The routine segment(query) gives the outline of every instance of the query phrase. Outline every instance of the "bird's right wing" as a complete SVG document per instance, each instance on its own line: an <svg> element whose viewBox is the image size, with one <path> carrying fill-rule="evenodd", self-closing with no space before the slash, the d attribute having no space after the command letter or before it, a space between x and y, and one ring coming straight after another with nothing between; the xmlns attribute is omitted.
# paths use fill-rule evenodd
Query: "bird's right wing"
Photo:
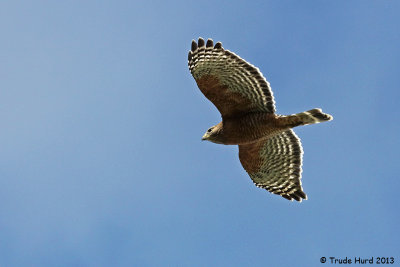
<svg viewBox="0 0 400 267"><path fill-rule="evenodd" d="M249 175L257 187L263 188L272 193L280 195L287 199L300 201L308 198L304 192L301 185L302 159L302 148L300 140L292 130L287 130L264 140L253 143L243 145L239 145L239 157L242 165Z"/></svg>
<svg viewBox="0 0 400 267"><path fill-rule="evenodd" d="M224 118L248 112L260 111L274 113L275 109L273 94L269 84L258 69L235 54L223 48L220 42L216 43L213 47L213 41L208 38L207 43L200 37L197 44L193 39L191 50L188 55L188 66L201 91L218 109Z"/></svg>

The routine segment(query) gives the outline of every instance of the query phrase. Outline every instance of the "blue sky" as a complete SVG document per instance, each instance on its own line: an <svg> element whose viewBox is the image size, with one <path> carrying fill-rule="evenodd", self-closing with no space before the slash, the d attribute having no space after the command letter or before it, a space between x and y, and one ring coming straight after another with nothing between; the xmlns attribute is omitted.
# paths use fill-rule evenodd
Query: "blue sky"
<svg viewBox="0 0 400 267"><path fill-rule="evenodd" d="M32 1L3 1L0 5L0 165L0 266L321 266L320 257L394 257L399 262L400 223L398 194L399 180L399 134L400 4L396 1L359 1ZM222 42L224 46L260 68L272 85L278 114L291 114L318 107L333 115L334 121L295 129L304 146L303 187L309 198L301 203L291 202L255 187L240 165L237 146L225 146L199 141L208 127L219 122L219 113L198 89L187 68L187 55L191 41L200 36Z"/></svg>

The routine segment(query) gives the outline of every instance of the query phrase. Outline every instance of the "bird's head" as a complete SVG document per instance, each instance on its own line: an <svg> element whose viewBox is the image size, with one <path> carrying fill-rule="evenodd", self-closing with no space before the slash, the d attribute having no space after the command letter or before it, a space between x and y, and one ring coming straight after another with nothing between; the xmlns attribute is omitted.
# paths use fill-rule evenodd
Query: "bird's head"
<svg viewBox="0 0 400 267"><path fill-rule="evenodd" d="M209 128L205 133L202 138L203 141L206 140L211 142L220 144L222 143L221 138L221 130L222 128L220 123Z"/></svg>

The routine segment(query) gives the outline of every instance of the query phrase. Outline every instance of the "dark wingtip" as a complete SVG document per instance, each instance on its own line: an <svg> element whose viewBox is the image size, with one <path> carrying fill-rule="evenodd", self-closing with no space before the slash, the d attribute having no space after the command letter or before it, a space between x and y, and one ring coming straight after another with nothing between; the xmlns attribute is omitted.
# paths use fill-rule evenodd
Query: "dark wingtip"
<svg viewBox="0 0 400 267"><path fill-rule="evenodd" d="M189 51L188 56L188 60L190 61L192 57L192 51Z"/></svg>
<svg viewBox="0 0 400 267"><path fill-rule="evenodd" d="M293 195L301 199L297 199L296 197L296 200L301 201L302 199L306 200L307 199L307 195L302 191L298 190L300 191L296 191Z"/></svg>
<svg viewBox="0 0 400 267"><path fill-rule="evenodd" d="M199 37L198 42L198 47L203 47L205 44L205 42L203 38Z"/></svg>
<svg viewBox="0 0 400 267"><path fill-rule="evenodd" d="M195 40L192 40L191 49L192 52L194 52L197 48L198 47L197 44Z"/></svg>
<svg viewBox="0 0 400 267"><path fill-rule="evenodd" d="M288 195L281 195L282 197L288 200L292 201L292 197L291 197Z"/></svg>
<svg viewBox="0 0 400 267"><path fill-rule="evenodd" d="M301 202L302 198L295 194L293 194L292 197L297 201Z"/></svg>
<svg viewBox="0 0 400 267"><path fill-rule="evenodd" d="M207 41L206 45L207 49L209 47L213 47L213 41L210 37Z"/></svg>
<svg viewBox="0 0 400 267"><path fill-rule="evenodd" d="M214 47L216 49L221 49L222 47L222 43L221 42L217 42Z"/></svg>
<svg viewBox="0 0 400 267"><path fill-rule="evenodd" d="M307 198L306 194L304 192L300 191L297 191L291 194L285 194L281 195L282 197L291 201L295 200L299 202L302 202L303 198L305 201Z"/></svg>

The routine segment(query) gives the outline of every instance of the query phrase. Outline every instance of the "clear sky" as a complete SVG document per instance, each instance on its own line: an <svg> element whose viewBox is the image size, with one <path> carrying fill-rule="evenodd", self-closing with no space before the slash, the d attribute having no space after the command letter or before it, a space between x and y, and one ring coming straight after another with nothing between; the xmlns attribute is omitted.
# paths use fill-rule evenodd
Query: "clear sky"
<svg viewBox="0 0 400 267"><path fill-rule="evenodd" d="M393 257L400 263L399 161L400 11L400 1L283 1L1 1L0 9L0 266L321 266L320 257ZM254 186L240 164L237 146L226 146L199 141L207 128L221 120L218 111L200 92L187 68L187 55L191 41L200 36L213 39L258 67L272 85L278 114L291 114L318 107L333 115L334 121L295 129L304 146L303 187L309 198L301 203L288 201Z"/></svg>

